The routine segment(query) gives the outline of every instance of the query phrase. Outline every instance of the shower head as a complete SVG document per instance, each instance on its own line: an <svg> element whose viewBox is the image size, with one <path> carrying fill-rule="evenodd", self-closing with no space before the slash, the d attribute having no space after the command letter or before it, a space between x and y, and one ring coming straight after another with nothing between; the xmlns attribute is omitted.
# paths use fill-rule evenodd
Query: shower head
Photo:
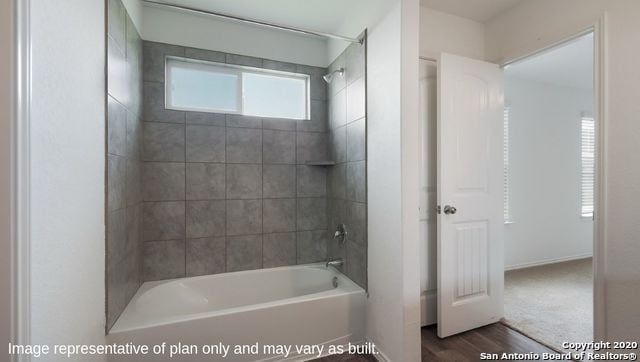
<svg viewBox="0 0 640 362"><path fill-rule="evenodd" d="M327 83L331 83L333 79L336 74L340 74L342 77L344 74L344 68L340 68L328 74L323 76L323 78Z"/></svg>

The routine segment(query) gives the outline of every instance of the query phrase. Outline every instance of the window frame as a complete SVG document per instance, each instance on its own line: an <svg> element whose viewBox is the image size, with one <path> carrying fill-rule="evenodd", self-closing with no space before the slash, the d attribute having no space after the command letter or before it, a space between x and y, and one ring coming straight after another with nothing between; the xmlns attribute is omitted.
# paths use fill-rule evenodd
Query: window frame
<svg viewBox="0 0 640 362"><path fill-rule="evenodd" d="M165 109L170 110L225 114L239 115L251 117L294 120L310 120L311 106L310 92L311 84L311 76L307 74L281 71L254 67L222 63L188 58L175 56L165 56L165 70L164 97ZM171 62L177 62L189 68L205 71L210 71L225 74L232 74L237 76L236 86L237 86L236 110L230 110L210 108L188 107L182 107L171 104L171 68ZM275 117L258 114L248 114L244 112L244 74L252 74L272 76L291 79L302 80L305 82L305 114L303 118L281 117Z"/></svg>

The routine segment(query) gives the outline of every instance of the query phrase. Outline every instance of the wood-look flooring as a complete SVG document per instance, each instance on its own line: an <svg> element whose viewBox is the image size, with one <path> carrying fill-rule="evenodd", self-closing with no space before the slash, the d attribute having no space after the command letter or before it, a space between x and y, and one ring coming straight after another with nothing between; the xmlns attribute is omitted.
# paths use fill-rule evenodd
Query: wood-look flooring
<svg viewBox="0 0 640 362"><path fill-rule="evenodd" d="M494 324L442 339L437 336L436 326L422 327L421 334L422 361L447 362L453 362L480 361L480 353L546 353L554 353L554 351L501 323ZM373 362L377 360L372 356L343 355L335 355L314 360L320 362Z"/></svg>
<svg viewBox="0 0 640 362"><path fill-rule="evenodd" d="M437 336L436 325L423 328L421 333L422 361L480 361L480 353L539 353L556 353L553 350L508 327L501 323L497 323L442 339Z"/></svg>

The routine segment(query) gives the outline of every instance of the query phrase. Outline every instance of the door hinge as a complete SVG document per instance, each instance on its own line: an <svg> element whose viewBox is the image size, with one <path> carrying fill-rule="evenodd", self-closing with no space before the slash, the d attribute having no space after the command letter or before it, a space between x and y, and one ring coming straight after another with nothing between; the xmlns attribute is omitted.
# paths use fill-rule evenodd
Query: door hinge
<svg viewBox="0 0 640 362"><path fill-rule="evenodd" d="M442 206L438 205L437 204L436 209L437 214L441 214L441 207Z"/></svg>

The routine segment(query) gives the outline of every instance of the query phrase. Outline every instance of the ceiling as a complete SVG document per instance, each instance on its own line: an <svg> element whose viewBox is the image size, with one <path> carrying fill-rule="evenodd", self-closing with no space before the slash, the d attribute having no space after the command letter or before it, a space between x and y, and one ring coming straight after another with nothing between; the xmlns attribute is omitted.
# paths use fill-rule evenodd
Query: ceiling
<svg viewBox="0 0 640 362"><path fill-rule="evenodd" d="M484 23L496 16L515 6L523 0L420 0L420 5L426 7L450 14L473 20L477 22Z"/></svg>
<svg viewBox="0 0 640 362"><path fill-rule="evenodd" d="M539 55L528 58L508 66L505 70L506 77L512 77L530 80L562 86L578 88L588 90L593 89L593 73L594 61L593 34L590 33L571 42L552 49Z"/></svg>
<svg viewBox="0 0 640 362"><path fill-rule="evenodd" d="M352 37L357 37L371 17L378 16L393 1L387 0L288 0L189 0L155 0L161 2L185 6L203 10L210 11L278 24Z"/></svg>

